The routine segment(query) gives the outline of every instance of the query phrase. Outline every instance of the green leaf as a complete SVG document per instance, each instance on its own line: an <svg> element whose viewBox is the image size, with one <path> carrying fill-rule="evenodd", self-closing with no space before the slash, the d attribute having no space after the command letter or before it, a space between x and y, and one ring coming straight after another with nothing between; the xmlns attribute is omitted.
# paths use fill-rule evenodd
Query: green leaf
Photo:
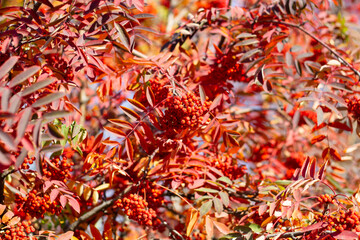
<svg viewBox="0 0 360 240"><path fill-rule="evenodd" d="M246 226L236 226L234 230L244 234L246 234L252 231L252 229L250 227Z"/></svg>
<svg viewBox="0 0 360 240"><path fill-rule="evenodd" d="M230 200L229 201L229 196L227 192L219 192L219 196L220 196L223 203L226 207L229 206Z"/></svg>
<svg viewBox="0 0 360 240"><path fill-rule="evenodd" d="M197 202L201 202L205 200L212 199L213 199L213 196L205 195L202 196L196 199Z"/></svg>
<svg viewBox="0 0 360 240"><path fill-rule="evenodd" d="M200 216L203 216L207 214L210 210L212 206L213 202L210 200L207 201L201 205L200 210Z"/></svg>
<svg viewBox="0 0 360 240"><path fill-rule="evenodd" d="M234 184L233 183L228 177L224 176L222 177L221 177L215 181L219 181L218 182L220 181L226 183L230 185Z"/></svg>
<svg viewBox="0 0 360 240"><path fill-rule="evenodd" d="M290 180L278 180L274 182L279 185L286 186L292 183L294 181Z"/></svg>
<svg viewBox="0 0 360 240"><path fill-rule="evenodd" d="M261 233L262 231L262 229L260 225L253 223L249 225L249 227L253 232L257 233Z"/></svg>
<svg viewBox="0 0 360 240"><path fill-rule="evenodd" d="M223 208L223 204L219 198L213 198L213 201L215 209L218 214L221 214L222 213L224 209Z"/></svg>
<svg viewBox="0 0 360 240"><path fill-rule="evenodd" d="M49 132L51 135L52 136L57 139L64 139L64 136L62 134L56 126L52 124L48 124L48 128Z"/></svg>
<svg viewBox="0 0 360 240"><path fill-rule="evenodd" d="M83 156L83 153L80 147L78 146L76 146L75 150L81 155L79 156Z"/></svg>
<svg viewBox="0 0 360 240"><path fill-rule="evenodd" d="M204 187L196 189L195 190L195 191L202 192L214 193L218 193L220 191L218 190L209 188L205 188Z"/></svg>
<svg viewBox="0 0 360 240"><path fill-rule="evenodd" d="M244 239L243 236L244 238L243 234L239 233L230 233L218 239L221 240L230 240L237 239L242 240Z"/></svg>
<svg viewBox="0 0 360 240"><path fill-rule="evenodd" d="M60 140L60 144L63 146L65 146L67 142L69 131L69 127L68 127L64 124L62 124L61 127L61 133L63 134L64 138L63 140Z"/></svg>

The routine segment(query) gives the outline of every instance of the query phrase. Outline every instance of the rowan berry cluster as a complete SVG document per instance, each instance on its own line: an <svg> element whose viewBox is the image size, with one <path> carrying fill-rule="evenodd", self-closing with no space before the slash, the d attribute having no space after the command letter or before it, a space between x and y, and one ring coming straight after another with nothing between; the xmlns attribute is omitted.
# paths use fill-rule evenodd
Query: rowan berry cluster
<svg viewBox="0 0 360 240"><path fill-rule="evenodd" d="M240 178L246 173L247 169L248 168L244 165L238 166L236 162L234 163L232 158L229 156L222 156L224 157L220 157L212 159L212 165L219 170L227 177L230 179L234 180Z"/></svg>
<svg viewBox="0 0 360 240"><path fill-rule="evenodd" d="M358 232L360 232L360 213L356 211L353 209L349 209L345 210L341 210L336 212L332 215L325 215L321 214L321 213L315 216L316 221L323 221L328 223L327 230L331 230L335 229L337 231L342 231L347 230L351 231L354 230Z"/></svg>
<svg viewBox="0 0 360 240"><path fill-rule="evenodd" d="M54 200L53 202L50 201L50 197L46 194L38 193L36 189L32 189L27 196L23 196L19 194L16 194L15 203L17 204L17 208L19 212L20 216L27 218L30 217L43 218L46 213L59 215L61 213L62 209L62 208L58 200Z"/></svg>
<svg viewBox="0 0 360 240"><path fill-rule="evenodd" d="M353 99L347 99L345 100L347 104L349 114L350 113L351 113L355 120L360 121L360 98L356 97L351 98Z"/></svg>
<svg viewBox="0 0 360 240"><path fill-rule="evenodd" d="M149 87L154 95L155 100L153 104L155 105L160 104L157 106L163 106L164 104L164 100L171 97L172 95L168 88L165 86L168 81L166 78L155 77L146 82L147 87ZM147 99L146 88L144 88L142 89L136 93L134 98L138 99L139 102L146 106L150 105Z"/></svg>
<svg viewBox="0 0 360 240"><path fill-rule="evenodd" d="M15 225L9 226L11 227L7 229L0 233L0 240L34 240L37 238L29 236L27 236L31 233L35 232L35 228L32 226L30 221L22 221Z"/></svg>
<svg viewBox="0 0 360 240"><path fill-rule="evenodd" d="M182 130L189 128L193 130L201 126L203 121L203 117L209 110L211 103L208 99L202 105L200 98L193 93L188 93L181 97L177 96L173 97L167 99L165 103L166 110L165 111L165 116L161 120L161 124L164 130L170 133L177 133ZM210 119L207 120L210 121Z"/></svg>
<svg viewBox="0 0 360 240"><path fill-rule="evenodd" d="M139 191L141 196L145 196L148 204L148 207L154 209L159 209L159 207L163 206L165 202L163 195L164 191L164 189L159 189L154 183L147 181L141 185L140 186L140 191Z"/></svg>
<svg viewBox="0 0 360 240"><path fill-rule="evenodd" d="M33 164L33 162L34 162L36 158L34 157L30 157L26 156L24 159L23 163L21 164L19 168L25 170L29 169L31 164ZM13 155L17 158L20 154L19 152L13 152Z"/></svg>
<svg viewBox="0 0 360 240"><path fill-rule="evenodd" d="M209 70L207 78L206 83L217 84L220 82L223 82L229 80L243 82L247 80L246 76L245 71L242 64L238 63L239 59L240 58L236 56L236 53L231 52L227 52L229 53L219 55L216 59L214 64L211 65L211 69Z"/></svg>
<svg viewBox="0 0 360 240"><path fill-rule="evenodd" d="M35 157L27 158L27 156L24 160L24 161L20 167L21 169L25 169L25 170L30 168L30 165L33 164L34 160L35 162Z"/></svg>
<svg viewBox="0 0 360 240"><path fill-rule="evenodd" d="M73 71L71 67L68 64L59 54L55 53L51 54L45 54L45 58L47 62L47 65L43 67L43 70L51 75L54 75L63 79L67 81L72 81L74 77Z"/></svg>
<svg viewBox="0 0 360 240"><path fill-rule="evenodd" d="M127 216L131 219L137 221L140 225L144 226L155 227L155 226L160 224L160 222L156 217L156 213L154 209L150 208L148 203L144 198L137 194L129 194L129 195L123 198L116 201L114 207L122 209Z"/></svg>
<svg viewBox="0 0 360 240"><path fill-rule="evenodd" d="M43 175L54 180L57 180L64 181L70 178L71 177L72 167L75 164L72 162L67 162L67 157L63 156L61 157L55 157L50 160L47 162L44 161L42 164L43 170Z"/></svg>
<svg viewBox="0 0 360 240"><path fill-rule="evenodd" d="M320 195L317 199L320 204L330 204L330 203L334 204L336 202L335 197L334 195L324 194L322 195Z"/></svg>
<svg viewBox="0 0 360 240"><path fill-rule="evenodd" d="M165 81L160 79L157 77L154 78L149 80L149 83L152 91L155 97L155 104L161 103L162 101L169 97L171 97L171 94L168 88L165 87Z"/></svg>

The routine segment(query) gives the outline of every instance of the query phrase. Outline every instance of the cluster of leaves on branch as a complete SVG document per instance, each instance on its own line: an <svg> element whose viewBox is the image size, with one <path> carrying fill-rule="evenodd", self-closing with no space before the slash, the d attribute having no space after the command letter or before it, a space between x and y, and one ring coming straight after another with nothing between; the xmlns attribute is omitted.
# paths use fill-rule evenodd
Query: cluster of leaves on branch
<svg viewBox="0 0 360 240"><path fill-rule="evenodd" d="M143 239L209 240L214 239L358 239L360 231L359 154L360 119L359 52L357 8L348 7L351 1L317 0L244 1L241 5L237 1L83 0L27 0L23 1L1 1L0 9L0 239L58 239L62 240Z"/></svg>

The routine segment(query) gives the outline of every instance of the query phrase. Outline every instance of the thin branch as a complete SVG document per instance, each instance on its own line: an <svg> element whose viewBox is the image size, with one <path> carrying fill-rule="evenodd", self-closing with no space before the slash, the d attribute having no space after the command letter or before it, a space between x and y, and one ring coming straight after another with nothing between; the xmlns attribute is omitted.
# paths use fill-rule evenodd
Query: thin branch
<svg viewBox="0 0 360 240"><path fill-rule="evenodd" d="M114 204L115 202L116 201L121 198L126 194L132 189L132 185L130 185L120 194L117 196L109 200L105 201L99 205L95 207L81 216L74 222L69 226L68 230L74 231L78 226L80 224L89 220L99 213L100 212Z"/></svg>
<svg viewBox="0 0 360 240"><path fill-rule="evenodd" d="M143 171L144 173L140 180L138 181L137 186L137 191L139 191L140 186L142 182L144 182L148 174L150 166L150 164L153 159L158 152L159 150L159 148L158 148L154 150L152 154L148 156L148 161L146 166L144 170Z"/></svg>
<svg viewBox="0 0 360 240"><path fill-rule="evenodd" d="M170 234L170 236L174 239L178 239L180 238L181 240L185 240L185 239L179 232L174 229L165 221L162 218L158 217L156 218L159 219L164 226L169 230Z"/></svg>
<svg viewBox="0 0 360 240"><path fill-rule="evenodd" d="M149 171L151 161L152 161L155 156L159 151L159 147L155 149L152 154L148 156L148 160L146 168L144 169L144 173L140 181L141 182L143 182L147 176Z"/></svg>
<svg viewBox="0 0 360 240"><path fill-rule="evenodd" d="M357 70L348 62L337 52L324 42L313 34L302 27L300 25L286 22L282 21L274 21L272 20L268 21L268 20L264 22L269 22L277 24L281 24L287 26L295 28L301 31L315 40L319 43L324 47L330 51L333 55L335 55L338 60L343 64L351 69L359 78L360 81L360 72Z"/></svg>
<svg viewBox="0 0 360 240"><path fill-rule="evenodd" d="M304 236L309 234L312 232L310 231L299 231L295 232L288 232L281 234L280 238L277 236L279 236L279 233L278 233L267 235L265 239L268 240L275 237L278 237L277 239L286 238L296 239L296 237L300 236Z"/></svg>

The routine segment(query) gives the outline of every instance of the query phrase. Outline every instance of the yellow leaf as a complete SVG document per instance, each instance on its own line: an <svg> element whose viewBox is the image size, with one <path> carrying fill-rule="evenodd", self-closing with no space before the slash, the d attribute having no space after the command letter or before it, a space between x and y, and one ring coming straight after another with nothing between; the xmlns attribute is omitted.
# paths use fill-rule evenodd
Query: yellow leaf
<svg viewBox="0 0 360 240"><path fill-rule="evenodd" d="M96 204L97 204L99 197L99 195L98 191L93 191L92 198L94 206Z"/></svg>
<svg viewBox="0 0 360 240"><path fill-rule="evenodd" d="M77 186L76 192L78 196L81 196L83 193L84 189L84 185L85 184L81 183Z"/></svg>
<svg viewBox="0 0 360 240"><path fill-rule="evenodd" d="M19 7L23 6L24 2L24 0L4 0L0 1L1 8L10 7Z"/></svg>
<svg viewBox="0 0 360 240"><path fill-rule="evenodd" d="M14 215L14 213L10 211L9 211L7 212L6 212L2 218L2 222L5 223L7 223Z"/></svg>
<svg viewBox="0 0 360 240"><path fill-rule="evenodd" d="M83 196L85 201L89 200L89 199L91 196L92 192L90 187L88 186L87 185L84 189L84 191Z"/></svg>
<svg viewBox="0 0 360 240"><path fill-rule="evenodd" d="M94 189L94 190L99 191L104 190L108 188L109 188L110 184L108 183L104 183L106 184L102 184L98 186L95 188Z"/></svg>

